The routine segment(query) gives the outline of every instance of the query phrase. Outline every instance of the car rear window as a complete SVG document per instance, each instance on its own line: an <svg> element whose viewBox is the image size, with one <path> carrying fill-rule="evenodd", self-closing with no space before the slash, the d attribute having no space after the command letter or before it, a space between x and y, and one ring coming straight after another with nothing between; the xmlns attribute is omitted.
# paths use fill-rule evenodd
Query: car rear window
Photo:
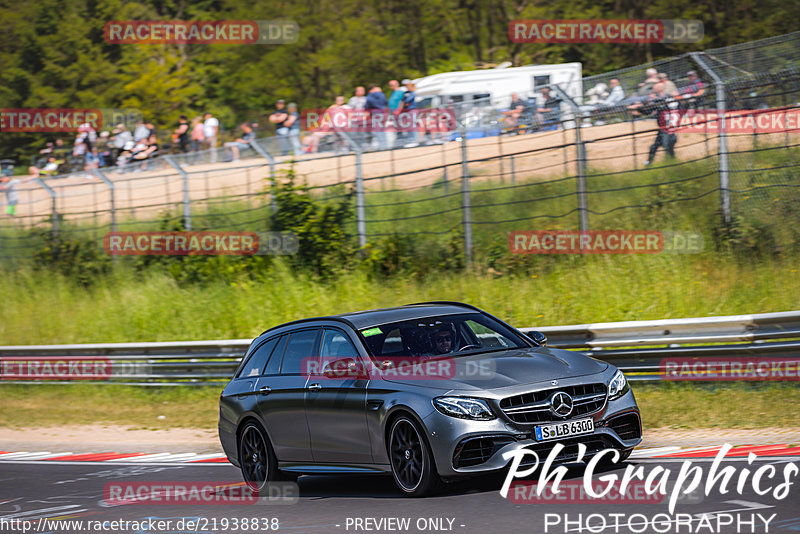
<svg viewBox="0 0 800 534"><path fill-rule="evenodd" d="M266 364L279 340L278 336L261 344L251 355L237 377L244 378L262 375Z"/></svg>
<svg viewBox="0 0 800 534"><path fill-rule="evenodd" d="M281 374L300 374L302 366L303 359L308 358L316 358L316 354L315 350L317 337L319 333L319 329L304 330L291 333L288 340L281 367Z"/></svg>

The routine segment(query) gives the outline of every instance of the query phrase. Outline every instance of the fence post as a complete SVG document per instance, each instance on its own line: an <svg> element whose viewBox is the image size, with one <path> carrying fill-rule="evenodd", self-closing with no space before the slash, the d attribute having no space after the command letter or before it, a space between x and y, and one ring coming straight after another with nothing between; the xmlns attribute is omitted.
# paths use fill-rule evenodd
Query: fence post
<svg viewBox="0 0 800 534"><path fill-rule="evenodd" d="M511 155L510 158L511 179L511 181L512 185L516 183L515 167L515 159L513 155Z"/></svg>
<svg viewBox="0 0 800 534"><path fill-rule="evenodd" d="M585 232L589 230L588 212L588 208L586 190L586 157L585 146L582 140L580 121L576 121L575 135L576 139L577 161L576 160L577 170L577 183L579 222L580 231Z"/></svg>
<svg viewBox="0 0 800 534"><path fill-rule="evenodd" d="M90 172L104 182L104 184L108 187L110 195L110 205L111 227L112 233L117 231L116 217L115 198L115 187L113 183L107 178L103 172L98 169L94 169Z"/></svg>
<svg viewBox="0 0 800 534"><path fill-rule="evenodd" d="M497 137L498 141L499 167L500 182L503 183L505 182L504 171L503 153L502 136L500 133Z"/></svg>
<svg viewBox="0 0 800 534"><path fill-rule="evenodd" d="M356 174L355 178L356 196L356 207L357 229L359 248L363 250L366 246L367 242L363 178L362 171L362 150L359 144L354 141L346 132L337 132L337 134L347 142L355 154L356 162Z"/></svg>
<svg viewBox="0 0 800 534"><path fill-rule="evenodd" d="M471 207L468 160L467 147L466 128L462 126L461 135L462 175L462 208L464 232L464 247L465 263L468 267L472 262L472 234Z"/></svg>
<svg viewBox="0 0 800 534"><path fill-rule="evenodd" d="M441 146L442 148L441 152L443 169L443 181L444 193L447 194L449 189L448 178L447 162L446 153L446 142L443 142Z"/></svg>
<svg viewBox="0 0 800 534"><path fill-rule="evenodd" d="M576 165L577 169L577 191L578 201L579 223L580 231L585 232L589 230L588 212L588 208L586 192L586 158L585 145L582 140L581 131L581 124L579 107L570 96L569 97L559 85L554 84L550 86L561 98L565 102L571 107L575 115L575 137L577 157ZM566 121L562 120L561 125L564 130L563 126Z"/></svg>
<svg viewBox="0 0 800 534"><path fill-rule="evenodd" d="M689 54L711 77L715 82L718 123L719 153L720 204L723 217L723 221L727 226L731 220L730 192L729 175L729 168L726 127L726 106L725 83L719 76L703 59L701 54L693 52Z"/></svg>
<svg viewBox="0 0 800 534"><path fill-rule="evenodd" d="M263 148L256 140L253 140L248 143L258 154L267 160L270 168L270 179L271 183L270 194L270 199L271 209L273 212L277 211L277 206L275 201L274 192L276 181L275 161L272 155Z"/></svg>
<svg viewBox="0 0 800 534"><path fill-rule="evenodd" d="M51 199L51 203L52 209L51 213L52 223L52 228L53 238L58 237L59 231L59 218L57 210L57 204L56 195L55 191L44 182L44 181L37 177L32 180L39 185L50 195Z"/></svg>
<svg viewBox="0 0 800 534"><path fill-rule="evenodd" d="M167 155L163 157L168 163L178 171L182 178L183 186L183 204L184 226L185 230L190 231L192 228L191 220L190 201L188 179L188 175L185 171L172 157Z"/></svg>

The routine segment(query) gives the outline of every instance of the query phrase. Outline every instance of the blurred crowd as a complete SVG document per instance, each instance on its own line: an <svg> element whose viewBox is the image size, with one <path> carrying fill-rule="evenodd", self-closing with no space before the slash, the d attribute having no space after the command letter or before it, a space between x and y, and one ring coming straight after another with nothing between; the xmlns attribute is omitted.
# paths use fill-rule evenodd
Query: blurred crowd
<svg viewBox="0 0 800 534"><path fill-rule="evenodd" d="M96 132L89 123L81 125L72 144L58 138L47 143L29 167L29 174L35 177L60 175L77 172L91 178L93 169L114 168L119 172L140 172L149 168L150 163L164 153L188 155L181 162L188 164L200 162L200 151L205 150L202 160L215 164L219 156L217 148L222 147L224 161L236 161L256 137L258 122L242 122L235 140L220 143L220 121L210 113L190 119L181 114L168 142L162 142L152 122L141 120L130 128L124 123L116 124L108 130ZM384 149L441 143L446 140L444 132L383 127L394 116L417 113L419 106L415 85L409 78L400 82L390 79L386 93L377 83L356 87L350 98L340 95L321 113L319 122L305 124L296 103L279 100L267 119L275 129L278 149L273 155L298 155L326 150L349 151L348 142L331 124L335 124L337 115L358 112L382 117L380 126L366 131L349 131L350 139L365 148ZM617 77L597 84L588 90L579 109L579 118L585 126L604 124L611 115L624 116L622 120L653 115L670 104L685 101L697 102L705 93L705 85L695 71L689 71L679 84L663 72L650 68L636 88L627 93ZM562 100L547 86L533 96L523 99L516 93L511 93L511 105L506 109L493 110L491 120L497 127L497 134L524 133L558 128L562 119Z"/></svg>

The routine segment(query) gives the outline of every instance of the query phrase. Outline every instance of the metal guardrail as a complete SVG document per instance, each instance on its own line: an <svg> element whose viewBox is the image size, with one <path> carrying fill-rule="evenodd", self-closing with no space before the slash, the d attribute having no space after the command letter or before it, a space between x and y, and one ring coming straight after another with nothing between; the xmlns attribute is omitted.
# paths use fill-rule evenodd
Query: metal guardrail
<svg viewBox="0 0 800 534"><path fill-rule="evenodd" d="M548 347L580 349L593 357L606 361L622 369L633 380L661 380L660 363L664 358L778 357L800 357L800 311L763 314L573 325L520 329L525 332L538 330L548 335ZM0 346L0 383L71 383L64 380L3 380L4 361L14 358L36 361L76 358L104 360L108 365L103 381L80 380L91 383L161 386L174 385L224 385L231 377L252 340L248 339L172 342L53 345ZM634 347L609 350L605 347Z"/></svg>

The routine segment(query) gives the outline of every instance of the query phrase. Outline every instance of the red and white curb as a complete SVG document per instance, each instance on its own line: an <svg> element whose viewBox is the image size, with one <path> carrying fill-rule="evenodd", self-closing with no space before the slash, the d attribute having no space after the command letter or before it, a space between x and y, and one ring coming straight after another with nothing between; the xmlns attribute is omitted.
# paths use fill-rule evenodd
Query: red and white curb
<svg viewBox="0 0 800 534"><path fill-rule="evenodd" d="M12 452L0 451L0 463L45 462L71 462L151 464L229 464L227 458L217 453L211 454L183 453L113 453L30 452L26 451ZM632 459L673 458L714 458L722 447L721 445L703 447L685 448L675 446L636 449L631 456ZM751 452L761 457L800 457L800 447L783 444L772 444L755 446L737 446L729 451L725 457L747 457Z"/></svg>
<svg viewBox="0 0 800 534"><path fill-rule="evenodd" d="M210 454L184 453L117 453L113 452L101 453L44 452L32 452L24 451L14 452L0 451L0 462L49 462L69 462L138 463L146 464L153 463L183 463L187 464L196 463L228 463L227 457L218 453Z"/></svg>

